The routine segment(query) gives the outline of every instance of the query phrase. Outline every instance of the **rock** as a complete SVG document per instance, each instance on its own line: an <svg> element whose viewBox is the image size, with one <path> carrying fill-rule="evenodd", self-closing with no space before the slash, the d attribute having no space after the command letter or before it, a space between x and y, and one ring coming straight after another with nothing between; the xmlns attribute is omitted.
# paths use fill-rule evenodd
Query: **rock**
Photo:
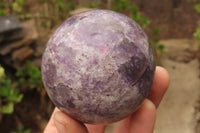
<svg viewBox="0 0 200 133"><path fill-rule="evenodd" d="M42 55L46 46L46 43L41 43L36 46L34 56L37 57L41 58Z"/></svg>
<svg viewBox="0 0 200 133"><path fill-rule="evenodd" d="M38 39L38 34L36 30L34 20L28 20L30 21L25 21L27 22L22 23L22 27L23 29L21 33L19 34L23 34L25 35L23 39L22 40L18 40L13 42L10 42L5 44L1 47L0 48L0 55L4 55L3 56L10 53L11 52L15 49L19 48L23 46L32 44L34 42Z"/></svg>
<svg viewBox="0 0 200 133"><path fill-rule="evenodd" d="M8 16L6 16L0 17L0 34L6 33L7 32L13 31L21 28L20 22L19 21L16 16L12 15Z"/></svg>
<svg viewBox="0 0 200 133"><path fill-rule="evenodd" d="M126 16L113 11L103 10L94 10L73 16L64 22L56 31L49 40L42 59L42 68L43 82L51 99L55 105L70 116L82 122L95 124L100 123L110 123L122 119L134 111L142 102L150 90L153 79L154 71L154 60L150 44L146 35L142 29L136 22Z"/></svg>
<svg viewBox="0 0 200 133"><path fill-rule="evenodd" d="M23 37L23 34L19 34L20 31L21 33L21 25L19 21L16 16L12 15L8 16L0 17L0 42L10 41L12 40L19 39Z"/></svg>
<svg viewBox="0 0 200 133"><path fill-rule="evenodd" d="M36 30L35 23L36 22L32 19L33 20L29 20L23 23L22 22L23 33L27 36L25 37L33 40L37 40L38 36L38 34Z"/></svg>
<svg viewBox="0 0 200 133"><path fill-rule="evenodd" d="M21 47L23 48L18 49L12 53L12 60L15 61L22 61L26 59L32 55L33 55L34 51L33 49L27 46L25 47Z"/></svg>
<svg viewBox="0 0 200 133"><path fill-rule="evenodd" d="M20 40L12 43L4 46L5 47L0 48L0 53L1 55L5 55L11 53L12 51L13 50L22 46L23 45L28 45L32 43L34 41L27 39L22 39L24 40Z"/></svg>
<svg viewBox="0 0 200 133"><path fill-rule="evenodd" d="M13 41L21 39L24 37L24 34L22 34L22 29L19 29L11 32L9 32L2 34L0 34L0 42L2 46L4 43Z"/></svg>
<svg viewBox="0 0 200 133"><path fill-rule="evenodd" d="M3 24L8 23L7 25L11 27L7 27L5 26L4 28L0 27L0 49L1 63L5 64L10 67L14 68L16 69L21 67L19 66L22 66L24 60L28 59L30 57L35 57L34 53L35 53L36 45L35 41L36 42L39 36L36 30L35 23L35 21L33 20L29 20L24 22L20 24L19 20L15 17L11 16L10 17L0 18L0 26L3 26ZM6 21L6 20L8 21L3 23L3 21ZM13 22L13 25L10 25L10 23L12 24Z"/></svg>

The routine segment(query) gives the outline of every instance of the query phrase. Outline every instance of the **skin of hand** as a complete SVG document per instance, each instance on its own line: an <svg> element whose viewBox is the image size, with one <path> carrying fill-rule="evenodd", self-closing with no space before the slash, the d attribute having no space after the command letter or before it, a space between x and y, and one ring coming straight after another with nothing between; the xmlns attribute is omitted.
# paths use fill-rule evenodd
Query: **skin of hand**
<svg viewBox="0 0 200 133"><path fill-rule="evenodd" d="M126 118L122 120L120 124L115 130L113 133L153 133L156 117L156 109L159 105L169 85L170 79L169 80L169 75L168 73L164 68L157 66L156 69L153 83L151 91L148 97L144 101L140 107L133 113ZM63 113L57 108L56 107L43 133L104 133L106 126L107 125L93 125L80 123L79 121L75 120Z"/></svg>

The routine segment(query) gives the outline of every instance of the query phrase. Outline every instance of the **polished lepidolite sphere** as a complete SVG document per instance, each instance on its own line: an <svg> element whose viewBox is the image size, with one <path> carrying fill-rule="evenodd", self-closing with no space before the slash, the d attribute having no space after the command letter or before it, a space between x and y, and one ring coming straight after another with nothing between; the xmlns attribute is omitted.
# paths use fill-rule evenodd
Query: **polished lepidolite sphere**
<svg viewBox="0 0 200 133"><path fill-rule="evenodd" d="M57 107L73 118L85 123L90 123L94 124L103 123L109 123L120 120L136 110L149 93L152 83L155 69L154 58L151 46L146 35L140 26L130 18L122 14L107 10L92 10L71 17L64 22L54 33L49 40L43 54L42 65L42 76L45 87L50 98Z"/></svg>

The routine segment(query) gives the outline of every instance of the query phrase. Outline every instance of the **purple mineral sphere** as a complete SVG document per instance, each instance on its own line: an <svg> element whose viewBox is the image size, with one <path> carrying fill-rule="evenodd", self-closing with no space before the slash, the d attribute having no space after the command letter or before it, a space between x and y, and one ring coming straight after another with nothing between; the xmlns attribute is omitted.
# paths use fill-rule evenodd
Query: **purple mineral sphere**
<svg viewBox="0 0 200 133"><path fill-rule="evenodd" d="M50 98L58 108L73 118L85 123L97 124L102 123L109 123L123 119L125 117L137 109L137 108L147 96L151 87L153 79L155 67L154 58L151 46L146 35L140 26L130 18L122 14L106 10L92 10L71 17L64 22L55 32L48 41L46 48L43 54L42 65L42 76L45 87Z"/></svg>

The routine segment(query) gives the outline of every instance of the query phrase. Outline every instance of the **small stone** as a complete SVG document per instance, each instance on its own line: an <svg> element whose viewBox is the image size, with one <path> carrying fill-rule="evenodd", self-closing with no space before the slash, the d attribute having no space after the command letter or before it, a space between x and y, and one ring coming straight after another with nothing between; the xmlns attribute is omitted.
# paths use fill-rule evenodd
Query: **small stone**
<svg viewBox="0 0 200 133"><path fill-rule="evenodd" d="M10 43L4 44L0 49L0 54L4 56L5 55L9 54L13 50L23 46L32 44L34 42L38 39L38 34L36 30L34 20L31 20L27 21L23 23L22 24L23 29L21 33L19 34L23 34L26 36L21 40L15 41Z"/></svg>
<svg viewBox="0 0 200 133"><path fill-rule="evenodd" d="M22 34L22 29L19 29L11 32L9 32L2 34L0 34L0 41L1 45L3 45L7 42L15 41L23 38L24 36L24 34Z"/></svg>
<svg viewBox="0 0 200 133"><path fill-rule="evenodd" d="M0 17L0 43L3 44L3 42L4 42L20 39L25 35L20 33L22 32L22 29L21 25L20 23L16 16L12 15L8 16Z"/></svg>
<svg viewBox="0 0 200 133"><path fill-rule="evenodd" d="M16 30L21 28L20 22L19 21L16 16L12 15L8 16L6 16L0 17L0 34Z"/></svg>
<svg viewBox="0 0 200 133"><path fill-rule="evenodd" d="M106 124L123 119L137 109L144 99L148 96L153 80L155 66L153 53L148 38L140 26L136 22L124 15L108 10L93 10L73 16L64 22L54 33L49 40L43 55L41 68L44 85L51 100L59 109L75 119L84 123L97 124Z"/></svg>

